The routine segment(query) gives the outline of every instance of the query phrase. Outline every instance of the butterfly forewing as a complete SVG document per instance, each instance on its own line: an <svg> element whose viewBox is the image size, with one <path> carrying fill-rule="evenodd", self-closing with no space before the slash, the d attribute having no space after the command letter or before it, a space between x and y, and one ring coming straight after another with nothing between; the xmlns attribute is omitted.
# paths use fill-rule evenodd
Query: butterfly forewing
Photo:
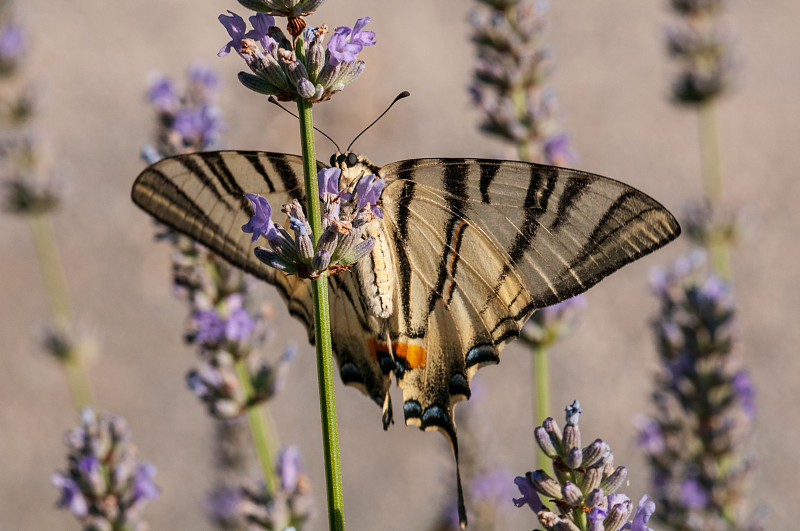
<svg viewBox="0 0 800 531"><path fill-rule="evenodd" d="M251 242L251 235L243 232L240 227L248 222L253 213L250 202L242 195L247 192L257 193L267 198L276 207L272 217L278 219L280 206L304 195L302 157L277 153L234 151L187 154L162 160L143 171L135 181L132 191L133 201L164 224L191 237L236 266L276 286L286 300L290 313L302 321L309 329L309 336L313 339L313 314L310 285L307 281L281 273L259 261L254 255L253 250L257 244Z"/></svg>
<svg viewBox="0 0 800 531"><path fill-rule="evenodd" d="M615 270L669 242L679 234L679 227L671 213L645 194L619 182L585 172L519 162L467 159L421 159L390 164L381 169L381 176L388 184L382 196L386 230L392 236L397 258L398 305L391 332L400 344L419 344L425 348L426 361L411 379L401 373L407 415L424 427L439 427L445 420L452 427L452 402L469 395L468 381L479 365L497 362L501 348L517 335L532 311L581 293Z"/></svg>

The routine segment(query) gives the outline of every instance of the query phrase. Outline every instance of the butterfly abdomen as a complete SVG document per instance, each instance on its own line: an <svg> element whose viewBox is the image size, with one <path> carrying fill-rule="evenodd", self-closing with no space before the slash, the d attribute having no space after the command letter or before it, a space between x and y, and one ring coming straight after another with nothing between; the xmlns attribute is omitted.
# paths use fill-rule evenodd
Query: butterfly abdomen
<svg viewBox="0 0 800 531"><path fill-rule="evenodd" d="M384 320L391 316L394 310L393 300L394 296L394 264L390 248L385 234L380 225L372 224L367 227L366 236L375 238L375 244L370 254L355 265L360 285L364 295L364 299L369 315L376 318L374 331L378 334L383 332L382 327L376 319Z"/></svg>

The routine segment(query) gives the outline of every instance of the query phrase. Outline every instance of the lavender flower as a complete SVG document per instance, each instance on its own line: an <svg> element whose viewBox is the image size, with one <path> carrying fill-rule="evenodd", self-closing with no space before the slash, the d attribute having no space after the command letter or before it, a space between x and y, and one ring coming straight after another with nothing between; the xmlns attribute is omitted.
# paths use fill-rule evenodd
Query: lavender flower
<svg viewBox="0 0 800 531"><path fill-rule="evenodd" d="M180 94L171 79L158 73L152 76L147 98L157 111L156 145L148 145L143 148L143 156L147 162L153 163L165 157L210 149L216 145L220 133L224 128L220 110L214 103L219 83L217 74L200 63L191 66L187 74L187 84Z"/></svg>
<svg viewBox="0 0 800 531"><path fill-rule="evenodd" d="M0 29L0 74L7 75L17 69L26 51L27 46L25 33L19 25L6 22Z"/></svg>
<svg viewBox="0 0 800 531"><path fill-rule="evenodd" d="M340 168L326 168L318 173L320 196L324 203L323 232L315 246L311 239L311 229L298 201L285 205L282 210L289 218L289 228L294 232L294 236L270 219L272 209L267 200L255 194L244 194L253 204L254 214L250 221L241 228L244 232L253 234L252 242L261 236L265 237L271 249L261 246L255 248L255 255L259 260L279 270L305 278L316 278L325 271L336 274L366 256L374 246L374 238L362 238L364 226L376 217L383 217L377 204L385 183L374 175L363 176L355 186L355 195L349 192L339 193L339 180L341 173ZM346 216L339 216L342 210L353 213Z"/></svg>
<svg viewBox="0 0 800 531"><path fill-rule="evenodd" d="M252 73L240 72L239 79L246 87L263 94L272 95L283 101L293 101L299 96L311 103L325 101L358 78L364 69L366 63L356 58L363 48L374 44L374 32L362 30L370 19L366 17L359 19L354 27L338 27L326 48L323 42L327 26L305 29L302 39L290 40L276 27L272 17L261 13L249 18L253 30L246 32L246 24L240 16L229 11L230 15L220 15L219 19L232 39L222 47L218 55L223 56L235 51L244 59ZM273 12L270 8L259 9L254 5L262 2L245 2L260 11ZM296 29L290 20L290 31L294 37ZM295 20L305 24L298 16Z"/></svg>
<svg viewBox="0 0 800 531"><path fill-rule="evenodd" d="M525 477L518 477L515 481L523 497L513 500L518 507L526 505L536 512L539 522L546 531L556 530L593 531L616 531L620 529L629 529L635 531L652 531L645 525L655 510L655 504L645 496L640 500L638 508L634 513L629 497L615 491L625 483L627 472L625 467L614 467L614 456L607 444L598 438L587 446L581 446L581 435L578 426L580 407L577 400L566 408L566 425L563 432L559 432L556 422L550 417L533 431L541 450L552 460L554 478L542 469L527 473ZM539 495L552 499L558 512L553 512L543 505Z"/></svg>
<svg viewBox="0 0 800 531"><path fill-rule="evenodd" d="M652 470L656 501L663 509L656 517L675 530L748 529L744 510L745 494L753 460L742 447L749 433L754 414L753 389L746 371L740 368L736 333L734 300L729 286L707 270L704 253L696 252L667 269L654 272L652 285L661 302L661 312L654 325L663 369L656 379L657 388L653 396L658 411L651 418L640 421L639 443L647 455Z"/></svg>
<svg viewBox="0 0 800 531"><path fill-rule="evenodd" d="M688 104L702 104L714 99L728 90L737 61L734 49L734 40L729 31L724 29L716 17L722 10L725 4L724 0L672 0L672 7L680 17L680 21L672 25L667 32L667 47L670 54L679 64L679 72L673 86L673 96L676 101Z"/></svg>
<svg viewBox="0 0 800 531"><path fill-rule="evenodd" d="M86 529L126 529L143 531L147 528L141 513L148 502L158 498L158 490L153 481L155 470L152 464L138 461L135 448L130 442L131 437L124 420L120 417L102 413L98 416L88 408L81 415L81 427L66 433L65 440L69 450L67 471L53 475L52 482L62 493L57 506L71 511Z"/></svg>
<svg viewBox="0 0 800 531"><path fill-rule="evenodd" d="M473 40L477 48L478 61L475 73L475 81L470 90L475 103L481 110L484 116L481 128L489 134L501 137L516 146L518 156L523 160L567 166L575 162L575 152L569 147L568 138L557 126L557 103L552 91L544 85L552 69L552 52L542 43L547 26L545 16L548 3L538 0L477 0L483 6L472 13L471 20L474 30Z"/></svg>
<svg viewBox="0 0 800 531"><path fill-rule="evenodd" d="M245 518L255 529L282 530L292 527L299 530L313 515L313 500L310 483L306 475L302 471L301 455L296 447L287 447L281 453L277 461L276 466L280 480L279 486L271 493L263 486L259 489L247 488L243 489L243 498L240 509Z"/></svg>

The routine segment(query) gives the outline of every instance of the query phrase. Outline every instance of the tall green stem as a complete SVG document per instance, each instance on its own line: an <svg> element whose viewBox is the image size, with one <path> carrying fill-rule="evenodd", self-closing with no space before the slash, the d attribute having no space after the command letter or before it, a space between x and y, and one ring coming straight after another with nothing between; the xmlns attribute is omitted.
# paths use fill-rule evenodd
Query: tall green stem
<svg viewBox="0 0 800 531"><path fill-rule="evenodd" d="M46 213L30 215L33 232L33 237L44 288L47 295L54 324L58 333L68 336L74 333L74 326L69 296L64 272L59 255L50 215ZM62 364L73 404L78 411L87 406L92 406L94 402L92 389L81 358L81 353L73 349L68 356L59 360Z"/></svg>
<svg viewBox="0 0 800 531"><path fill-rule="evenodd" d="M324 274L312 281L315 311L315 336L322 425L329 515L329 526L331 530L344 531L343 500L334 386L328 298L328 274ZM299 97L297 103L300 124L307 204L307 215L312 231L315 245L321 234L321 213L316 175L316 161L313 138L312 105Z"/></svg>
<svg viewBox="0 0 800 531"><path fill-rule="evenodd" d="M257 404L251 404L254 392L245 359L238 359L235 365L239 382L243 389L248 406L247 411L248 422L256 451L265 481L267 492L274 493L276 486L276 476L273 461L273 456L270 448L268 431L265 424L261 409Z"/></svg>
<svg viewBox="0 0 800 531"><path fill-rule="evenodd" d="M548 356L547 349L540 345L533 348L533 375L535 394L535 410L534 426L540 426L545 418L550 417L550 402ZM536 444L538 466L542 468L550 460L544 452Z"/></svg>
<svg viewBox="0 0 800 531"><path fill-rule="evenodd" d="M713 100L702 104L698 108L699 132L699 140L701 155L705 198L713 213L719 209L723 194L723 180L719 142L719 135L716 114L716 104ZM730 279L729 250L723 236L712 230L708 244L708 249L714 270L724 279Z"/></svg>

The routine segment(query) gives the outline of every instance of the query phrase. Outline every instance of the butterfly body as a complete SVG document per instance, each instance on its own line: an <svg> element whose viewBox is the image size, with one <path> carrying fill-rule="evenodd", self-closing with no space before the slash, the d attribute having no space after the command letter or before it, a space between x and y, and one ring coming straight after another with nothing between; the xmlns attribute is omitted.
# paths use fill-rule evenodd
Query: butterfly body
<svg viewBox="0 0 800 531"><path fill-rule="evenodd" d="M360 180L374 173L386 183L379 201L383 217L369 223L366 235L376 239L372 252L349 270L330 277L331 328L334 352L343 382L360 389L382 407L384 428L391 422L392 410L389 392L393 374L402 388L405 423L443 432L457 452L453 405L470 396L469 382L480 366L498 363L501 349L516 336L533 311L581 293L618 268L670 242L681 230L671 213L649 196L618 181L580 171L521 162L480 159L413 159L378 167L361 155L336 153L330 162L342 170L338 190L353 193ZM313 301L309 281L271 269L254 257L250 236L239 231L252 215L252 206L241 196L247 191L265 196L274 206L304 197L301 157L276 153L228 151L185 155L162 160L140 174L131 194L135 203L164 223L191 236L227 260L275 286L286 301L289 312L305 324L312 342L314 337Z"/></svg>

